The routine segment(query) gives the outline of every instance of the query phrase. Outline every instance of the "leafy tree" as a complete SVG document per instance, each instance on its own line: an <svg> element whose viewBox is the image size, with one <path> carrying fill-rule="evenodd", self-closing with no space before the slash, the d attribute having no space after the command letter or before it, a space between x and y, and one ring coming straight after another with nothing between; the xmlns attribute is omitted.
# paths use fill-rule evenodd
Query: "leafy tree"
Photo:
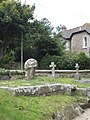
<svg viewBox="0 0 90 120"><path fill-rule="evenodd" d="M36 20L31 24L30 25L30 30L28 34L27 35L27 42L25 42L25 46L28 46L26 47L25 48L25 52L29 51L27 54L25 53L25 59L27 59L29 57L33 57L37 59L39 62L46 54L55 55L59 55L59 50L58 43L54 40L52 34L53 36L53 27L52 27L50 22L46 19L45 18L40 21Z"/></svg>
<svg viewBox="0 0 90 120"><path fill-rule="evenodd" d="M24 46L24 61L29 58L31 57L35 58L40 62L41 59L47 54L52 55L50 56L56 55L60 56L63 54L64 44L63 40L61 38L61 34L59 30L58 29L58 33L53 34L53 27L52 27L50 22L45 18L40 21L36 20L33 16L35 7L34 4L31 8L29 5L23 4L22 6L21 2L12 0L1 0L0 3L0 41L0 59L3 58L5 62L5 59L9 60L13 60L20 61L20 53L21 45L21 35L23 32Z"/></svg>
<svg viewBox="0 0 90 120"><path fill-rule="evenodd" d="M33 19L33 14L35 6L34 5L31 7L28 5L23 4L22 6L21 2L12 0L2 0L0 4L0 60L4 55L5 53L10 51L13 50L15 51L16 46L20 46L21 33L22 31L25 35L26 29L28 29L28 20Z"/></svg>
<svg viewBox="0 0 90 120"><path fill-rule="evenodd" d="M53 38L55 42L56 40L59 50L59 55L62 55L65 49L66 42L63 38L61 33L62 31L62 26L60 25L61 26L57 26L56 31L57 32L54 32Z"/></svg>

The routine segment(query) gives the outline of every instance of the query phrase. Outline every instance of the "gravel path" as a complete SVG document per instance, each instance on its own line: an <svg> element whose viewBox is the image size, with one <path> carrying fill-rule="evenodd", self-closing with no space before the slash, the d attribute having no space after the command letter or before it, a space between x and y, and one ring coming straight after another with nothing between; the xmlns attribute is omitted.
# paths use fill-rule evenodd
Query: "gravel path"
<svg viewBox="0 0 90 120"><path fill-rule="evenodd" d="M85 111L85 112L73 120L90 120L90 108L86 110Z"/></svg>

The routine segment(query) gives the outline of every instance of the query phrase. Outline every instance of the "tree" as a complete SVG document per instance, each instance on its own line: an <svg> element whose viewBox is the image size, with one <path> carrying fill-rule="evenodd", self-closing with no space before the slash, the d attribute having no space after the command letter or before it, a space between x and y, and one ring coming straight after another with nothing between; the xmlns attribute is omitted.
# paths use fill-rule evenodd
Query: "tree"
<svg viewBox="0 0 90 120"><path fill-rule="evenodd" d="M22 6L21 2L12 0L2 0L0 4L0 60L4 55L5 53L11 51L11 50L15 51L16 46L20 46L21 33L22 31L25 35L27 28L28 30L28 20L33 19L33 14L35 7L34 5L31 7L28 5L23 4Z"/></svg>
<svg viewBox="0 0 90 120"><path fill-rule="evenodd" d="M25 42L25 47L26 45L25 49L25 60L26 59L29 57L33 57L38 60L38 63L46 54L55 55L59 55L59 50L57 42L54 40L52 34L53 36L53 27L52 27L50 22L45 18L40 21L36 20L31 24L30 25L30 30L28 34L27 35L27 42ZM28 50L28 53L26 53L27 52Z"/></svg>
<svg viewBox="0 0 90 120"><path fill-rule="evenodd" d="M21 33L23 33L24 38L24 61L31 57L35 58L36 59L40 62L40 61L46 54L55 55L62 55L63 45L61 41L61 37L58 32L58 34L53 34L53 27L52 27L50 22L45 18L39 21L37 20L33 17L35 6L34 4L31 8L29 5L23 4L22 6L21 2L12 0L3 0L1 1L0 2L0 40L0 60L3 56L4 60L7 58L9 58L6 60L15 60L18 62L20 61L21 53L20 51L21 47ZM31 21L32 19L32 23Z"/></svg>
<svg viewBox="0 0 90 120"><path fill-rule="evenodd" d="M64 50L65 50L66 41L64 40L61 33L62 31L62 25L58 26L57 25L56 31L56 33L55 31L53 36L54 42L55 40L57 44L59 49L59 55L62 55Z"/></svg>

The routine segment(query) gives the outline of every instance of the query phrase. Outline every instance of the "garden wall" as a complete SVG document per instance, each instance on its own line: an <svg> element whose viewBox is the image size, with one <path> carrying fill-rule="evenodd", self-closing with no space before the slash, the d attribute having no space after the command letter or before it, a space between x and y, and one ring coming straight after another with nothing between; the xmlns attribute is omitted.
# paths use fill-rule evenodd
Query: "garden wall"
<svg viewBox="0 0 90 120"><path fill-rule="evenodd" d="M59 77L74 77L76 72L76 70L55 70L55 74L58 74ZM39 76L37 75L42 76L48 76L48 74L51 74L51 70L36 70L36 75ZM90 77L90 70L79 70L79 73L81 77Z"/></svg>
<svg viewBox="0 0 90 120"><path fill-rule="evenodd" d="M25 71L23 70L24 71L20 70L2 70L4 71L0 71L0 79L2 80L6 79L4 80L10 79L14 80L15 79L21 79L25 78ZM56 76L61 77L73 77L71 78L75 77L76 70L55 70L55 72ZM53 73L50 73L53 71L49 70L35 70L36 74L36 76L49 76ZM90 70L79 70L79 73L81 77L84 77L89 78L90 76Z"/></svg>
<svg viewBox="0 0 90 120"><path fill-rule="evenodd" d="M58 83L56 84L50 84L44 85L30 86L23 86L15 88L9 88L8 90L12 91L14 94L14 95L19 96L23 95L26 96L37 96L44 95L42 96L51 95L57 95L57 94L61 95L66 93L72 96L75 95L76 90L76 86L75 85L63 84Z"/></svg>

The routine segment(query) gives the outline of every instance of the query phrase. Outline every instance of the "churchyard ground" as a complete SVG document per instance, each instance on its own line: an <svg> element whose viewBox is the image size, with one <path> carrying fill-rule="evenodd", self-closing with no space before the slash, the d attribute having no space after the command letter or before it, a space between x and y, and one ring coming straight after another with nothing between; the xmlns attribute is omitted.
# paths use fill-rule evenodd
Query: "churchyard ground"
<svg viewBox="0 0 90 120"><path fill-rule="evenodd" d="M81 102L87 98L83 96L77 96L79 95L74 96L62 95L42 96L33 97L29 96L19 96L17 97L15 96L10 92L6 90L0 89L0 120L43 120L49 120L52 116L54 112L60 110L64 108L65 106L70 105L74 103ZM44 84L53 83L73 84L78 86L79 87L90 87L90 84L83 84L75 82L73 78L59 78L55 79L44 77L37 77L34 79L29 81L27 80L1 80L0 82L0 86L8 86L12 87L21 86L28 86Z"/></svg>
<svg viewBox="0 0 90 120"><path fill-rule="evenodd" d="M41 77L35 77L35 78L31 80L26 80L24 79L20 80L22 79L14 80L0 80L0 86L7 86L11 87L22 86L31 86L38 85L51 84L55 83L70 84L77 85L77 87L83 88L90 87L90 84L86 84L80 83L75 81L75 78L57 78L53 79L55 78ZM84 79L83 77L82 79ZM87 79L89 79L88 77Z"/></svg>

